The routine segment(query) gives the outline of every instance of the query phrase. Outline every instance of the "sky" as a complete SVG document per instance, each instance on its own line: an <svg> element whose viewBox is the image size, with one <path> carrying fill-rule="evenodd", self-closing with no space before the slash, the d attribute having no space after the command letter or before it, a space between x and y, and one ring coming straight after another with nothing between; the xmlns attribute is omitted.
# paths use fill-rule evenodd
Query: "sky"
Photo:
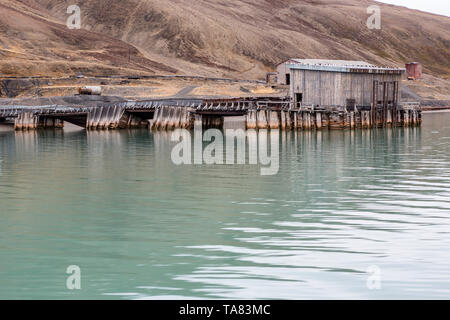
<svg viewBox="0 0 450 320"><path fill-rule="evenodd" d="M423 11L444 15L450 17L450 1L446 0L375 0L380 2L403 6L413 9L417 9Z"/></svg>

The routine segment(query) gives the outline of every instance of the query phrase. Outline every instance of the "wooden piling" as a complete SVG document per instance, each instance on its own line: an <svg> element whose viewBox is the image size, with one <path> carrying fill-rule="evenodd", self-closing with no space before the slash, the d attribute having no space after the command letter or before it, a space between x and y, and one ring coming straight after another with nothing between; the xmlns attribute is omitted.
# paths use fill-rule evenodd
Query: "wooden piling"
<svg viewBox="0 0 450 320"><path fill-rule="evenodd" d="M267 129L268 127L268 123L267 119L266 110L259 110L257 113L257 128L260 129Z"/></svg>
<svg viewBox="0 0 450 320"><path fill-rule="evenodd" d="M302 130L303 128L303 119L302 114L299 110L297 113L296 111L297 119L297 128L298 130Z"/></svg>
<svg viewBox="0 0 450 320"><path fill-rule="evenodd" d="M256 110L250 110L247 112L246 121L246 128L249 129L256 129L257 127L257 115Z"/></svg>
<svg viewBox="0 0 450 320"><path fill-rule="evenodd" d="M362 128L368 128L370 127L369 116L368 112L366 111L362 111L361 113L362 121L361 119L362 124Z"/></svg>
<svg viewBox="0 0 450 320"><path fill-rule="evenodd" d="M355 112L350 112L349 114L350 122L349 120L350 124L350 129L355 129Z"/></svg>
<svg viewBox="0 0 450 320"><path fill-rule="evenodd" d="M165 129L168 130L172 130L173 128L173 118L172 120L174 108L172 106L171 108L167 108L167 111L165 119Z"/></svg>
<svg viewBox="0 0 450 320"><path fill-rule="evenodd" d="M411 110L411 125L414 126L416 125L416 114L414 110Z"/></svg>
<svg viewBox="0 0 450 320"><path fill-rule="evenodd" d="M311 128L311 113L309 112L303 112L303 126L304 130L310 130Z"/></svg>
<svg viewBox="0 0 450 320"><path fill-rule="evenodd" d="M197 128L202 128L203 126L203 119L202 115L196 114L195 113L194 127Z"/></svg>
<svg viewBox="0 0 450 320"><path fill-rule="evenodd" d="M269 111L269 125L270 129L279 129L280 127L280 120L278 116L278 112L276 111Z"/></svg>
<svg viewBox="0 0 450 320"><path fill-rule="evenodd" d="M38 116L34 114L32 113L34 112L21 112L23 113L19 113L14 122L14 129L18 131L21 130L32 130L37 129L38 125Z"/></svg>
<svg viewBox="0 0 450 320"><path fill-rule="evenodd" d="M387 112L387 116L386 123L387 126L392 126L392 110L387 109L389 110L385 111Z"/></svg>
<svg viewBox="0 0 450 320"><path fill-rule="evenodd" d="M404 126L407 127L411 124L410 123L409 110L405 110L403 114L404 122Z"/></svg>
<svg viewBox="0 0 450 320"><path fill-rule="evenodd" d="M178 128L182 127L181 126L182 107L178 107L175 109L174 116L173 125L175 129Z"/></svg>
<svg viewBox="0 0 450 320"><path fill-rule="evenodd" d="M186 129L191 128L190 112L185 108L182 108L181 113L181 120L180 127Z"/></svg>
<svg viewBox="0 0 450 320"><path fill-rule="evenodd" d="M285 111L285 115L286 127L287 130L291 130L292 128L292 121L290 111Z"/></svg>
<svg viewBox="0 0 450 320"><path fill-rule="evenodd" d="M286 129L286 118L285 111L280 111L280 121L281 129L284 130Z"/></svg>
<svg viewBox="0 0 450 320"><path fill-rule="evenodd" d="M315 125L317 129L321 129L322 127L322 113L320 112L316 112L316 116Z"/></svg>
<svg viewBox="0 0 450 320"><path fill-rule="evenodd" d="M293 129L296 130L298 129L298 114L297 112L293 112L292 114L293 120Z"/></svg>
<svg viewBox="0 0 450 320"><path fill-rule="evenodd" d="M163 106L162 116L161 123L161 130L166 130L169 122L170 108L167 106Z"/></svg>

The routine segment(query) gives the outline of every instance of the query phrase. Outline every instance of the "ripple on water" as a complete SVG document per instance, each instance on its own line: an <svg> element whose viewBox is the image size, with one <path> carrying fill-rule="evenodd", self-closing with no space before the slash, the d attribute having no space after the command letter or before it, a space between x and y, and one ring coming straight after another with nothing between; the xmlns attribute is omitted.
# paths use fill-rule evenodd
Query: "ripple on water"
<svg viewBox="0 0 450 320"><path fill-rule="evenodd" d="M450 119L449 113L426 115L422 129L413 128L366 131L282 133L280 140L280 170L277 176L259 176L259 168L250 166L175 166L170 162L170 135L143 131L55 134L3 132L0 137L0 244L0 279L2 283L0 298L43 298L208 299L283 299L448 298L450 291L450 165L450 127L441 125ZM74 296L63 289L65 267L78 264L84 274L83 292ZM382 291L367 290L367 271L371 265L381 269Z"/></svg>

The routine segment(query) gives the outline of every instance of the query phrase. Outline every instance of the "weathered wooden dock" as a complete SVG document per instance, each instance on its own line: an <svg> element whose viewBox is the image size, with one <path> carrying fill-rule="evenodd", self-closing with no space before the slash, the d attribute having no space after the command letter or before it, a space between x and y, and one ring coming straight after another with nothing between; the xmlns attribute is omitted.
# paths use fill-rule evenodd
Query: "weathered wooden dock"
<svg viewBox="0 0 450 320"><path fill-rule="evenodd" d="M417 126L421 124L422 118L420 103L382 103L375 106L317 106L294 103L288 97L282 98L272 98L262 97L256 98L216 99L194 100L185 99L134 101L94 107L72 106L0 106L0 121L14 123L15 130L32 130L46 128L62 128L65 121L90 130L99 130L147 127L153 130L172 130L178 128L191 128L196 124L205 127L222 127L225 117L232 117L241 116L247 129L277 129L288 130L297 129L308 130L369 128L395 126Z"/></svg>

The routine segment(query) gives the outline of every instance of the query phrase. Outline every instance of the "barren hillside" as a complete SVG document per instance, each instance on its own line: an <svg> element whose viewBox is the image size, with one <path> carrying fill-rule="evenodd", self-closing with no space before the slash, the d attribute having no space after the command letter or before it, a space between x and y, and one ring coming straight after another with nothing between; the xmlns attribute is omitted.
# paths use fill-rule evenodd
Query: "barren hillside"
<svg viewBox="0 0 450 320"><path fill-rule="evenodd" d="M134 74L143 73L149 74L158 73L172 73L177 71L161 63L149 60L142 55L134 46L111 37L84 30L70 30L63 24L49 16L46 11L37 6L29 6L24 2L18 1L0 0L0 76L57 76L69 74L76 74L80 72L104 74L130 73Z"/></svg>
<svg viewBox="0 0 450 320"><path fill-rule="evenodd" d="M79 71L90 74L137 74L179 74L260 79L278 63L290 57L312 58L349 59L363 60L382 65L402 65L407 61L417 60L423 62L426 73L442 78L450 75L450 18L364 0L138 0L76 0L81 9L82 30L69 30L65 25L67 7L75 1L47 0L0 0L0 73L10 75L42 75L73 74ZM366 27L367 7L377 3L382 9L382 30L370 30Z"/></svg>

